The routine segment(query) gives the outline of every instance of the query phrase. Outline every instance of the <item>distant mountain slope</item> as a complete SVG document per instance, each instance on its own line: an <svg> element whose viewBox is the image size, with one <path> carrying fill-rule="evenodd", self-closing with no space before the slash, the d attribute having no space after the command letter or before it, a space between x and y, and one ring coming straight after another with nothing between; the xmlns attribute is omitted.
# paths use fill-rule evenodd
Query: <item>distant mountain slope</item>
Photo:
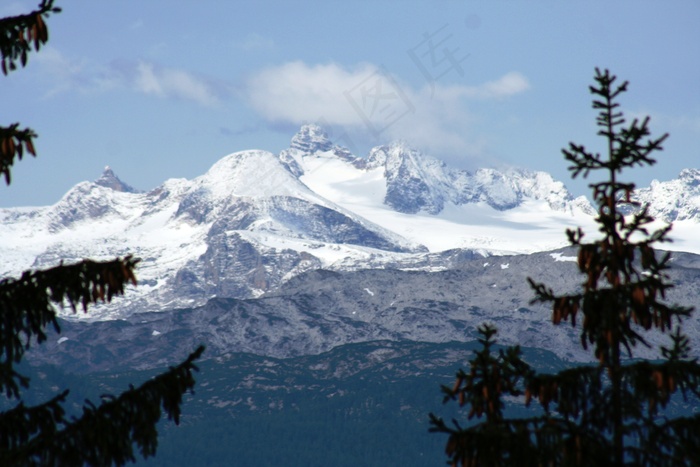
<svg viewBox="0 0 700 467"><path fill-rule="evenodd" d="M231 352L245 352L279 358L317 354L345 344L383 340L423 342L475 341L479 324L490 322L499 329L499 342L544 349L556 353L565 360L588 361L594 357L578 345L580 331L567 323L551 325L551 308L541 304L530 304L534 294L527 282L528 276L544 282L559 293L575 292L583 279L575 263L574 250L568 249L553 253L466 259L454 269L436 272L382 269L341 272L317 270L299 274L276 289L258 298L246 300L215 298L200 306L171 310L166 313L135 313L118 320L98 322L66 322L60 336L52 335L31 361L55 364L74 371L106 370L117 363L130 368L154 368L182 358L200 343L207 344L207 358L217 358ZM671 280L677 286L668 293L668 301L686 305L700 304L700 256L687 253L676 253L672 261ZM635 356L657 357L659 345L669 345L668 337L652 332L647 339L653 348L638 347ZM700 355L700 333L689 332L694 355ZM696 329L700 324L698 313L686 321L686 329Z"/></svg>
<svg viewBox="0 0 700 467"><path fill-rule="evenodd" d="M332 145L321 128L314 125L305 125L293 139L291 148L282 152L280 158L289 166L291 171L316 191L322 187L328 188L328 168L336 172L335 178L342 176L347 179L383 178L381 195L383 204L399 212L413 214L421 212L438 215L448 203L456 205L483 203L494 209L501 211L515 208L528 201L544 200L551 209L562 211L578 208L592 215L591 207L583 197L574 200L561 182L554 181L549 174L519 169L511 169L505 173L492 169L480 169L473 173L463 170L448 167L445 163L411 148L401 141L387 146L379 146L372 149L366 159L353 156L342 148ZM336 163L331 167L325 167L333 158L346 162L341 170ZM339 192L352 191L352 186L335 186Z"/></svg>
<svg viewBox="0 0 700 467"><path fill-rule="evenodd" d="M243 297L256 296L300 272L329 265L338 259L355 256L368 257L375 251L399 255L427 251L423 247L373 223L315 194L285 168L276 155L262 151L245 151L224 157L205 174L193 180L170 180L148 193L139 193L105 181L119 181L109 168L97 182L81 182L53 206L27 209L6 209L1 211L0 238L4 238L3 274L14 274L31 267L38 268L88 257L101 258L131 254L143 258L139 268L140 286L115 308L117 313L126 308L160 309L201 303L216 295Z"/></svg>
<svg viewBox="0 0 700 467"><path fill-rule="evenodd" d="M649 213L656 218L669 222L690 221L698 222L700 218L700 169L683 169L677 179L663 182L653 180L650 187L637 189L632 199L642 204L648 204L650 208Z"/></svg>
<svg viewBox="0 0 700 467"><path fill-rule="evenodd" d="M440 385L452 383L456 369L464 366L476 344L380 341L340 346L323 354L280 359L235 352L219 358L199 362L194 394L187 394L180 425L163 424L158 427L158 454L143 461L137 456L136 466L278 466L281 458L288 466L333 467L382 466L423 467L443 463L445 437L428 433L428 413L434 412L448 419L458 416L455 405L443 405ZM57 387L71 387L67 405L68 415L78 414L85 400L99 401L101 395L118 393L153 376L154 371L123 370L117 358L110 372L93 373L77 366L80 373L46 365L29 369L25 373L32 378L32 390L22 392L27 404L41 402L55 395ZM543 372L563 366L557 356L544 351L525 348L523 353L530 364ZM538 414L537 409L526 412L522 409L516 413ZM270 455L271 441L274 445L274 455Z"/></svg>
<svg viewBox="0 0 700 467"><path fill-rule="evenodd" d="M595 234L592 208L584 197L573 199L562 183L545 173L516 169L501 171L483 168L473 172L453 168L400 142L374 148L365 159L332 144L320 126L306 125L293 137L289 148L277 155L261 150L242 151L225 156L203 175L192 180L173 179L148 192L138 192L119 179L109 166L95 182L80 182L52 207L0 209L0 275L14 275L28 268L39 268L89 257L102 258L131 254L141 258L138 274L141 285L111 307L98 307L92 317L109 318L144 310L153 311L201 305L212 297L255 298L301 273L322 268L339 271L378 268L445 270L474 255L497 255L546 251L566 245L565 228L581 226L590 234ZM636 193L639 200L651 203L651 212L680 223L675 231L678 249L700 252L700 238L697 234L699 171L688 169L676 181L657 183Z"/></svg>

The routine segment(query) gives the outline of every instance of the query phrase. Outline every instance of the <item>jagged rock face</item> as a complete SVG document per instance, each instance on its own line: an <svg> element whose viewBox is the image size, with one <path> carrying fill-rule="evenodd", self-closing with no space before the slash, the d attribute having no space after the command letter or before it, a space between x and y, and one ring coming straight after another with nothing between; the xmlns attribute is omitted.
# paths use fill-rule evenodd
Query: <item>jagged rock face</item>
<svg viewBox="0 0 700 467"><path fill-rule="evenodd" d="M643 205L649 205L649 214L656 218L669 222L691 220L696 220L700 218L700 169L685 169L680 172L678 179L664 182L654 180L648 188L637 189L632 196L633 200Z"/></svg>
<svg viewBox="0 0 700 467"><path fill-rule="evenodd" d="M209 194L208 190L201 188L189 192L178 204L178 207L174 217L183 218L188 218L199 224L204 223L207 219L208 215L212 212L213 207L208 198Z"/></svg>
<svg viewBox="0 0 700 467"><path fill-rule="evenodd" d="M436 214L442 211L445 201L444 196L440 189L443 165L434 159L426 159L417 151L411 149L402 144L395 144L389 147L381 147L373 149L368 159L368 167L370 168L380 165L384 166L387 189L384 203L400 212L413 214L422 211L432 214Z"/></svg>
<svg viewBox="0 0 700 467"><path fill-rule="evenodd" d="M96 307L96 317L127 315L139 309L157 310L172 307L202 304L214 296L245 298L255 297L303 271L329 266L329 260L318 257L318 251L341 259L344 252L370 256L367 250L388 253L411 253L425 250L313 193L283 166L275 155L261 151L248 151L230 155L217 162L208 173L192 181L174 179L147 193L129 192L110 188L96 182L84 182L76 186L56 205L30 212L12 213L4 217L10 227L16 223L26 226L29 246L37 250L17 263L14 270L18 272L31 267L50 267L63 260L78 261L84 257L105 258L130 254L142 258L138 272L140 286L126 298L106 307ZM55 239L44 245L30 241L32 237ZM112 172L109 177L104 176L99 180L118 179ZM72 237L74 242L63 241Z"/></svg>
<svg viewBox="0 0 700 467"><path fill-rule="evenodd" d="M120 180L109 166L106 166L100 178L96 179L94 183L97 185L105 187L115 191L122 192L127 192L132 193L138 191Z"/></svg>
<svg viewBox="0 0 700 467"><path fill-rule="evenodd" d="M369 230L342 213L294 198L286 197L273 197L267 207L271 219L286 227L291 232L295 232L303 237L322 242L363 246L388 251L407 252L411 250L394 244L377 233Z"/></svg>
<svg viewBox="0 0 700 467"><path fill-rule="evenodd" d="M431 194L429 187L419 179L404 175L400 169L396 177L404 180L400 183L389 183L385 203L399 212L413 214L423 211L433 214L439 213L443 207L443 200L439 198L436 200Z"/></svg>
<svg viewBox="0 0 700 467"><path fill-rule="evenodd" d="M700 187L700 169L687 168L682 170L679 175L679 179L687 186L692 187Z"/></svg>
<svg viewBox="0 0 700 467"><path fill-rule="evenodd" d="M76 223L87 220L95 220L108 214L114 212L109 199L103 194L111 190L93 183L83 182L75 187L55 205L55 208L52 213L53 218L50 225L50 229L54 231L58 231L69 227Z"/></svg>
<svg viewBox="0 0 700 467"><path fill-rule="evenodd" d="M321 353L340 345L386 339L424 342L473 341L477 337L476 328L486 320L497 326L499 343L546 349L568 360L589 361L594 357L578 345L580 330L568 325L540 325L551 320L551 308L544 304L532 304L533 292L526 279L530 276L552 287L559 293L575 293L583 280L577 268L573 248L554 253L466 259L450 271L433 272L384 269L343 272L309 269L284 283L274 291L255 299L242 300L215 298L200 306L162 313L138 313L123 320L96 324L93 330L78 324L65 325L61 336L68 340L60 345L54 337L43 346L48 350L35 358L57 363L81 348L88 357L91 349L100 348L132 363L147 367L168 359L177 360L200 343L207 342L207 358L216 358L231 352L247 352L281 358ZM676 287L669 292L669 302L687 305L700 301L700 256L689 254L676 254L669 274ZM232 238L229 251L235 257L225 267L237 267L236 276L242 277L259 267L275 267L285 261L305 261L300 257L291 257L274 263ZM653 332L644 336L653 347L637 346L634 355L653 358L659 353L659 345L668 345L667 336ZM697 314L687 320L687 329L697 328L700 318ZM691 334L691 344L696 356L700 335ZM180 279L202 278L203 270L193 270L191 275ZM211 261L227 261L224 253ZM116 354L128 348L128 355ZM213 271L226 270L214 266Z"/></svg>
<svg viewBox="0 0 700 467"><path fill-rule="evenodd" d="M143 193L122 182L108 165L99 178L93 182L82 182L73 187L57 204L53 206L48 214L50 219L49 230L56 232L69 228L77 223L88 221L96 221L103 218L115 217L121 220L130 215L129 208L123 209L120 202L115 202L115 198L128 199L130 195Z"/></svg>
<svg viewBox="0 0 700 467"><path fill-rule="evenodd" d="M290 149L281 151L279 158L282 163L294 176L299 177L303 175L304 171L297 158L312 154L331 151L333 156L348 162L362 164L364 160L357 157L345 148L335 145L330 141L326 132L319 126L313 124L309 124L301 127L300 131L294 135L291 141Z"/></svg>
<svg viewBox="0 0 700 467"><path fill-rule="evenodd" d="M316 269L322 266L321 262L312 255L288 249L282 250L261 250L259 246L245 239L240 234L210 233L207 243L208 247L204 254L181 269L173 281L173 289L179 291L184 287L190 288L189 295L200 297L254 297L280 285L287 276L292 276L311 269Z"/></svg>
<svg viewBox="0 0 700 467"><path fill-rule="evenodd" d="M511 178L510 180L502 174L494 170L479 170L474 177L479 194L479 198L483 199L489 205L499 210L505 210L514 208L522 201L522 194Z"/></svg>
<svg viewBox="0 0 700 467"><path fill-rule="evenodd" d="M284 233L287 237L304 239L325 243L354 245L373 248L386 251L411 252L411 249L396 244L380 234L365 227L343 213L296 198L283 196L267 198L263 204L251 198L237 199L225 209L220 211L208 234L208 238L234 231L243 231Z"/></svg>
<svg viewBox="0 0 700 467"><path fill-rule="evenodd" d="M319 126L313 124L309 124L301 127L300 131L292 138L290 147L309 154L331 150L333 146L326 132Z"/></svg>
<svg viewBox="0 0 700 467"><path fill-rule="evenodd" d="M513 169L506 173L493 169L479 169L473 174L465 170L449 168L442 162L409 148L403 142L388 146L377 147L372 150L363 169L371 169L384 166L387 189L385 203L400 212L411 213L426 212L430 214L439 214L447 202L460 205L482 202L497 210L502 211L516 208L528 199L545 200L552 209L564 211L573 200L563 184L555 181L546 173Z"/></svg>
<svg viewBox="0 0 700 467"><path fill-rule="evenodd" d="M29 268L43 268L87 258L106 259L130 254L142 258L138 268L139 286L108 306L95 308L93 315L100 319L123 317L141 310L153 311L201 305L213 297L253 298L277 288L300 273L321 268L344 271L378 268L445 270L475 256L513 252L510 243L520 241L526 228L536 232L537 242L543 231L556 231L558 242L546 249L556 248L566 243L561 224L579 225L595 214L585 198L572 199L562 184L545 173L513 169L509 170L482 169L472 172L452 168L399 142L374 148L365 160L331 144L321 128L307 124L294 138L290 148L277 155L264 151L243 151L223 157L205 174L192 180L173 179L146 193L134 191L108 168L96 182L81 182L54 205L42 208L0 209L0 273L11 277ZM700 218L700 170L688 169L672 182L654 182L650 188L639 190L635 196L651 203L650 213L668 220L692 220ZM426 237L443 230L447 239L425 248ZM545 212L546 228L531 225L532 212ZM506 237L493 239L492 228L500 228L499 223L513 229ZM471 234L473 228L481 228L486 234ZM535 251L526 240L524 251Z"/></svg>
<svg viewBox="0 0 700 467"><path fill-rule="evenodd" d="M304 174L304 170L299 164L290 150L283 150L280 154L279 158L281 163L291 174L298 178Z"/></svg>

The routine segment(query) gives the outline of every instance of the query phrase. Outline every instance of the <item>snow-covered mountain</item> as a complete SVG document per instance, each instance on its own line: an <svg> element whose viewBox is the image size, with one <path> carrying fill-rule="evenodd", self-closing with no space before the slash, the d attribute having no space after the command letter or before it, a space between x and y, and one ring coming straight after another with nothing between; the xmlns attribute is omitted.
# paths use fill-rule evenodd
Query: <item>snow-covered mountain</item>
<svg viewBox="0 0 700 467"><path fill-rule="evenodd" d="M148 192L139 192L120 180L109 167L95 182L80 182L52 207L0 209L0 253L4 260L0 272L3 276L14 275L25 269L46 267L87 257L102 258L131 254L141 258L138 288L108 308L99 308L94 316L105 318L141 311L153 311L199 305L214 297L251 298L271 290L302 272L317 269L354 270L372 267L433 270L454 267L465 255L529 253L557 248L566 245L565 228L579 226L594 234L592 206L584 197L574 199L562 184L545 173L516 169L504 171L481 169L473 172L452 168L399 142L375 148L363 159L332 143L321 128L307 124L293 137L289 148L277 155L261 150L240 151L220 159L207 173L192 180L173 179ZM677 249L700 252L697 236L700 172L688 169L674 182L654 182L650 188L638 190L638 198L651 203L651 212L666 221L677 221Z"/></svg>
<svg viewBox="0 0 700 467"><path fill-rule="evenodd" d="M650 187L636 190L634 200L642 204L648 204L650 208L649 213L654 217L669 222L692 221L697 222L700 217L700 169L684 169L680 173L678 178L667 182L652 181Z"/></svg>
<svg viewBox="0 0 700 467"><path fill-rule="evenodd" d="M551 322L551 305L531 302L534 294L527 281L531 276L559 293L574 293L585 278L578 271L575 249L568 249L524 255L461 258L458 267L436 272L383 269L348 271L315 270L300 274L257 299L214 298L203 305L156 313L136 313L119 319L88 323L80 321L63 323L60 336L54 334L32 359L70 368L75 371L97 370L104 371L116 365L137 368L163 366L186 357L189 351L202 343L207 345L207 358L218 358L238 352L281 358L318 354L343 345L383 340L438 343L475 341L478 337L477 327L487 321L498 327L498 343L548 350L567 360L584 362L594 360L593 354L580 346L580 330L565 322L555 326ZM673 255L669 277L676 286L665 296L669 303L692 305L700 302L700 255L678 252ZM656 331L643 334L651 349L640 344L635 350L636 357L659 358L659 345L669 346L668 336ZM700 356L700 316L696 313L684 320L684 329L689 335L694 356Z"/></svg>
<svg viewBox="0 0 700 467"><path fill-rule="evenodd" d="M549 174L518 169L511 169L505 173L492 169L479 169L474 173L449 167L443 162L423 154L400 141L387 146L380 146L372 149L367 158L357 158L342 148L333 145L320 127L307 124L293 139L290 149L282 151L280 159L286 163L291 171L316 191L320 190L332 199L364 192L371 181L378 181L379 185L368 200L373 206L383 205L401 213L414 214L423 212L434 215L440 214L448 205L485 204L500 212L518 207L527 201L545 201L552 210L561 211L579 209L590 214L592 209L585 198L573 199L561 182L554 181ZM337 193L331 191L334 186Z"/></svg>

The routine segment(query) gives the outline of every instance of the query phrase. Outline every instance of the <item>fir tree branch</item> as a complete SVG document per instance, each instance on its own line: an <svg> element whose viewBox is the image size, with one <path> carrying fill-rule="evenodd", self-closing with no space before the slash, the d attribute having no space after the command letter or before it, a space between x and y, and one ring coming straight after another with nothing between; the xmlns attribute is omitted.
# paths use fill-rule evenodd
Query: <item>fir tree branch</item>
<svg viewBox="0 0 700 467"><path fill-rule="evenodd" d="M34 338L39 344L47 338L46 329L51 326L60 333L57 317L56 306L63 306L67 303L75 311L79 305L86 311L89 304L111 300L114 296L123 294L125 284L129 282L136 284L134 269L139 260L131 257L102 262L87 260L71 265L61 265L45 270L24 272L19 279L0 279L0 380L0 390L16 395L17 385L7 382L14 377L7 371L12 371L12 364L20 361Z"/></svg>
<svg viewBox="0 0 700 467"><path fill-rule="evenodd" d="M65 401L69 390L65 391L39 406L27 407L22 402L10 410L0 413L0 465L12 465L17 463L11 461L12 453L19 449L39 433L51 436L56 432L58 425L66 422L64 409L61 404Z"/></svg>
<svg viewBox="0 0 700 467"><path fill-rule="evenodd" d="M668 241L669 226L649 232L653 218L646 207L626 217L623 206L640 207L633 197L635 184L618 181L618 173L628 167L653 165L656 161L650 154L661 149L667 134L649 140L648 118L633 121L627 127L616 98L627 89L628 83L615 84L616 76L596 68L595 78L593 108L599 110L596 123L608 146L607 157L587 151L584 146L571 143L563 152L573 176L588 176L591 171L603 171L606 180L590 185L599 211L596 220L602 239L585 244L583 230L567 230L568 241L579 250L577 264L584 277L579 293L558 295L549 287L528 278L535 295L531 302L551 303L553 324L569 321L576 327L577 317L581 317L581 345L586 350L591 343L599 365L574 367L555 374L537 374L530 370L520 374L515 386L507 391L492 391L489 380L505 374L506 362L493 357L488 351L491 343L487 338L471 363L471 373L460 372L454 389L444 389L448 396L459 396L460 405L470 405L477 416L487 412L488 404L497 407L497 414L502 414L501 395L524 393L526 406L536 399L546 412L545 417L516 419L488 416L482 423L463 429L455 420L453 428L431 414L431 430L449 434L447 453L454 465L695 465L700 457L700 416L667 421L661 414L675 395L700 399L700 363L690 357L689 339L680 332L681 321L692 313L694 308L665 303L666 292L673 287L668 275L670 253L656 254L654 244ZM671 335L672 348L661 347L665 362L623 361L622 350L632 357L635 345L649 345L643 336L652 328Z"/></svg>
<svg viewBox="0 0 700 467"><path fill-rule="evenodd" d="M37 137L36 133L29 128L19 129L19 122L6 127L0 127L0 176L4 176L6 184L10 185L11 180L10 169L14 162L16 157L20 161L23 157L25 151L34 156L36 155L32 139Z"/></svg>
<svg viewBox="0 0 700 467"><path fill-rule="evenodd" d="M610 449L610 442L597 431L583 429L575 423L558 417L545 416L515 419L508 419L493 423L484 422L464 429L452 429L441 419L431 414L431 431L449 434L449 439L445 450L453 466L493 465L511 466L572 465L576 466L591 465L608 465L609 459L605 455Z"/></svg>
<svg viewBox="0 0 700 467"><path fill-rule="evenodd" d="M0 51L1 61L0 66L4 74L17 69L17 60L23 66L27 64L28 54L32 49L39 51L42 45L48 41L48 29L43 18L48 18L51 13L59 13L61 9L53 6L54 0L42 0L37 9L27 14L2 18L0 20Z"/></svg>
<svg viewBox="0 0 700 467"><path fill-rule="evenodd" d="M135 461L134 444L144 458L155 455L157 444L156 425L164 411L168 418L179 424L183 395L194 388L195 381L192 373L199 370L194 363L202 354L205 347L201 346L183 362L138 387L126 391L117 397L103 395L103 401L98 407L89 403L83 407L83 415L56 432L44 432L16 450L9 453L10 465L61 466L106 465L121 465Z"/></svg>

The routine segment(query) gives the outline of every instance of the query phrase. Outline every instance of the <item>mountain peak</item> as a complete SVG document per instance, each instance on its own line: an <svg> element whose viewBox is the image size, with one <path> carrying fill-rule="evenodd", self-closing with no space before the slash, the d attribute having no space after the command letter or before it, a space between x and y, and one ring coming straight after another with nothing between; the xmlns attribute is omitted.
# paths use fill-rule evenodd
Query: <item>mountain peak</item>
<svg viewBox="0 0 700 467"><path fill-rule="evenodd" d="M101 176L94 183L101 186L109 188L115 191L132 193L137 192L134 188L123 182L118 178L110 166L106 166Z"/></svg>
<svg viewBox="0 0 700 467"><path fill-rule="evenodd" d="M406 153L410 152L415 153L421 152L411 146L407 141L402 139L398 139L391 142L389 145L390 150L393 150L402 153Z"/></svg>
<svg viewBox="0 0 700 467"><path fill-rule="evenodd" d="M294 136L291 141L291 148L300 150L305 153L310 154L321 151L327 151L332 148L332 144L323 128L314 124L306 124L301 127L299 131Z"/></svg>
<svg viewBox="0 0 700 467"><path fill-rule="evenodd" d="M691 168L686 168L681 171L679 177L680 180L687 185L696 186L700 185L700 170Z"/></svg>

